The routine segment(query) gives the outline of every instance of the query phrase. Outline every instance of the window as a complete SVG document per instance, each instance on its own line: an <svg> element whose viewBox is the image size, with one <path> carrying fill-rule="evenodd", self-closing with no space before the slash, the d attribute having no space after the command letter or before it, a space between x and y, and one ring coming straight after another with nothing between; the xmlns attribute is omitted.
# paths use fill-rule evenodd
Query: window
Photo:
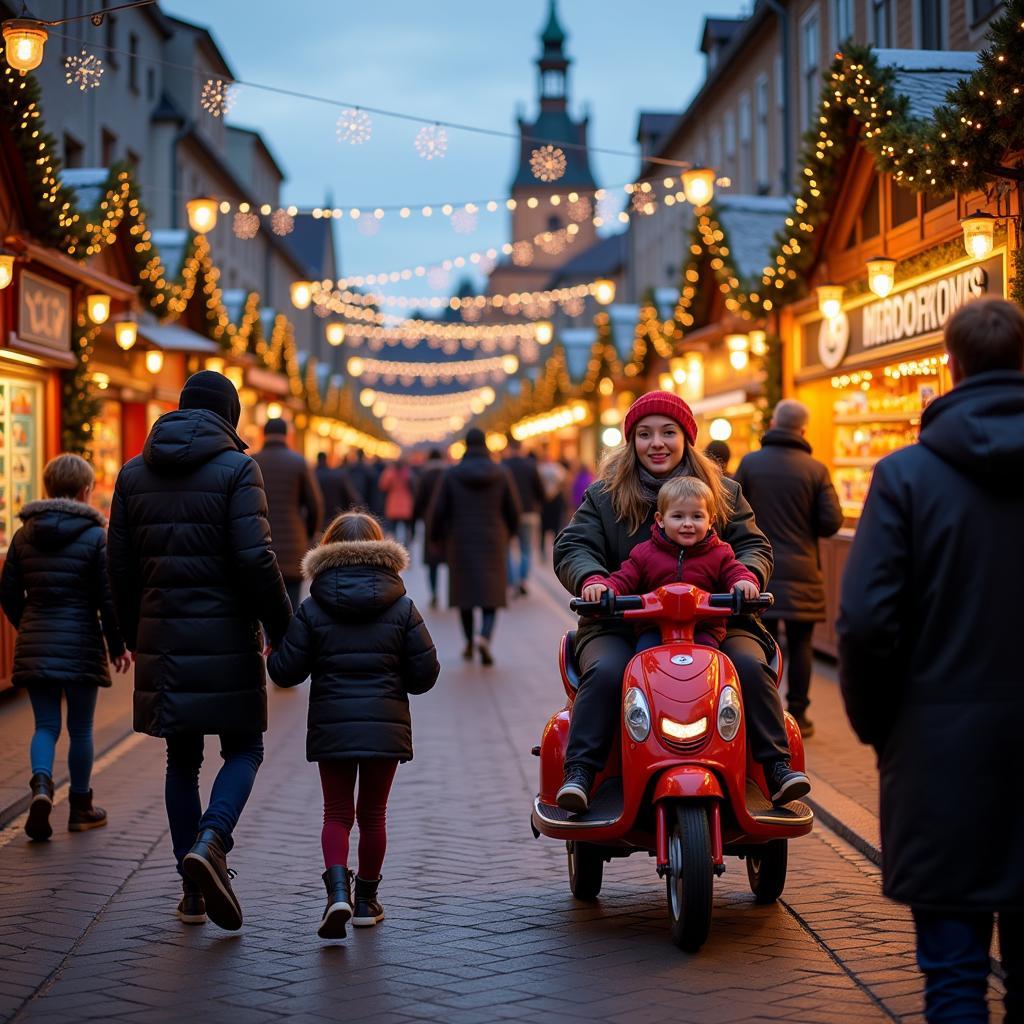
<svg viewBox="0 0 1024 1024"><path fill-rule="evenodd" d="M547 225L547 232L556 232L560 230L562 226L560 218L556 215L548 216Z"/></svg>
<svg viewBox="0 0 1024 1024"><path fill-rule="evenodd" d="M151 101L155 99L156 87L156 74L154 68L150 67L147 71L146 79L147 83L146 87L147 99Z"/></svg>
<svg viewBox="0 0 1024 1024"><path fill-rule="evenodd" d="M1003 6L1003 0L972 0L971 8L972 24L975 25L985 20Z"/></svg>
<svg viewBox="0 0 1024 1024"><path fill-rule="evenodd" d="M844 42L852 37L854 32L853 17L853 0L832 0L832 36L833 46Z"/></svg>
<svg viewBox="0 0 1024 1024"><path fill-rule="evenodd" d="M800 60L802 119L805 128L810 126L819 101L821 88L820 75L820 47L819 36L820 30L819 17L816 9L812 9L805 15L800 27Z"/></svg>
<svg viewBox="0 0 1024 1024"><path fill-rule="evenodd" d="M106 129L101 129L101 166L109 168L116 161L117 136Z"/></svg>
<svg viewBox="0 0 1024 1024"><path fill-rule="evenodd" d="M781 54L777 54L774 59L774 64L773 73L775 88L775 100L776 106L780 111L784 109L785 103L785 92L784 69L783 62Z"/></svg>
<svg viewBox="0 0 1024 1024"><path fill-rule="evenodd" d="M754 167L755 187L759 193L766 193L769 189L769 128L768 124L769 86L767 75L760 75L755 84L755 114Z"/></svg>
<svg viewBox="0 0 1024 1024"><path fill-rule="evenodd" d="M138 62L137 57L139 37L134 33L129 34L129 86L133 92L138 93L139 89L138 76Z"/></svg>
<svg viewBox="0 0 1024 1024"><path fill-rule="evenodd" d="M928 190L922 193L922 201L923 211L926 213L938 208L953 200L955 196L955 192L951 191L946 193L938 194L931 190Z"/></svg>
<svg viewBox="0 0 1024 1024"><path fill-rule="evenodd" d="M140 169L141 159L137 153L130 149L127 148L125 158L126 160L136 172Z"/></svg>
<svg viewBox="0 0 1024 1024"><path fill-rule="evenodd" d="M711 166L720 173L723 155L722 136L721 130L716 128L712 130L710 138Z"/></svg>
<svg viewBox="0 0 1024 1024"><path fill-rule="evenodd" d="M860 216L860 240L865 242L877 236L880 231L880 196L879 177L875 174Z"/></svg>
<svg viewBox="0 0 1024 1024"><path fill-rule="evenodd" d="M740 189L749 188L752 175L751 156L752 131L751 114L751 99L749 93L745 92L739 96L738 114L740 153L740 167L739 171Z"/></svg>
<svg viewBox="0 0 1024 1024"><path fill-rule="evenodd" d="M736 126L735 115L733 111L729 109L724 116L724 136L725 154L727 158L731 158L735 156L736 150Z"/></svg>
<svg viewBox="0 0 1024 1024"><path fill-rule="evenodd" d="M116 49L117 49L116 17L108 12L104 20L105 30L105 45L107 52L104 56L107 63L111 66L116 68L118 64ZM109 4L104 0L104 10Z"/></svg>
<svg viewBox="0 0 1024 1024"><path fill-rule="evenodd" d="M893 38L892 23L892 0L868 0L868 18L869 40L875 47L882 48L890 46Z"/></svg>
<svg viewBox="0 0 1024 1024"><path fill-rule="evenodd" d="M916 218L918 212L917 195L910 190L902 187L893 182L891 192L891 219L893 228Z"/></svg>
<svg viewBox="0 0 1024 1024"><path fill-rule="evenodd" d="M946 48L946 31L943 6L943 0L918 0L917 7L919 45L921 49L932 50L941 50Z"/></svg>
<svg viewBox="0 0 1024 1024"><path fill-rule="evenodd" d="M65 134L63 140L64 162L65 167L72 168L83 166L84 146L71 135Z"/></svg>

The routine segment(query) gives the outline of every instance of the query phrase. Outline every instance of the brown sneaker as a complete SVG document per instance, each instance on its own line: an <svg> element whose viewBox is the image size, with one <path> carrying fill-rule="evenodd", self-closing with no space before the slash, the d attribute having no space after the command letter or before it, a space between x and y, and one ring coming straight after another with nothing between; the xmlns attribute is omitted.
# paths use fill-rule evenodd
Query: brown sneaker
<svg viewBox="0 0 1024 1024"><path fill-rule="evenodd" d="M68 830L72 832L78 832L107 826L107 813L103 808L93 807L93 793L91 789L88 793L83 794L69 793L69 804L70 808Z"/></svg>

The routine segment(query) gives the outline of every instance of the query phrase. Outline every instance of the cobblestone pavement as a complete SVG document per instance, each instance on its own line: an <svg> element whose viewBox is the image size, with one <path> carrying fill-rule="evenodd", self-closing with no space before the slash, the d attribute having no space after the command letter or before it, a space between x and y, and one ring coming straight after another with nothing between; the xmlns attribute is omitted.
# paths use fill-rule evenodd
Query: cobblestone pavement
<svg viewBox="0 0 1024 1024"><path fill-rule="evenodd" d="M601 899L591 904L575 902L568 893L564 846L529 833L529 806L535 790L536 762L528 753L561 693L554 667L556 642L570 617L543 572L529 597L499 616L494 669L464 664L454 612L428 614L444 667L436 691L414 700L416 760L399 771L390 811L390 847L381 892L389 917L378 929L352 931L343 943L322 943L314 933L322 907L319 841L320 796L315 768L304 761L305 689L272 692L267 757L238 831L231 862L247 919L241 933L179 925L173 913L178 896L162 803L162 747L156 740L133 736L117 744L98 763L94 789L112 817L109 828L73 836L58 828L50 844L28 844L16 819L0 836L0 1020L67 1024L83 1020L244 1022L338 1020L463 1022L581 1020L636 1022L833 1022L919 1020L921 998L908 915L879 896L878 871L862 854L823 827L791 846L790 884L779 906L757 907L749 893L742 865L734 860L716 884L715 919L708 944L697 956L682 955L668 940L663 890L647 857L608 864ZM9 749L12 705L0 710L0 735ZM827 746L814 739L808 756L826 761ZM409 587L422 596L422 571L412 570ZM57 802L54 821L62 826L67 803Z"/></svg>

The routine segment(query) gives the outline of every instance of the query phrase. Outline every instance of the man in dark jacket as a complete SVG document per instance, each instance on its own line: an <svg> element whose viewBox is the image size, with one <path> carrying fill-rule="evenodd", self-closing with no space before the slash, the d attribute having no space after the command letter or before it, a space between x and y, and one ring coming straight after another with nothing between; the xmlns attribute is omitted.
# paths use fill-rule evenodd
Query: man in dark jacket
<svg viewBox="0 0 1024 1024"><path fill-rule="evenodd" d="M266 491L273 547L293 609L297 608L300 601L302 575L301 562L319 531L323 512L323 504L319 489L304 458L287 446L288 424L282 419L269 419L264 428L264 448L253 456L262 474Z"/></svg>
<svg viewBox="0 0 1024 1024"><path fill-rule="evenodd" d="M1019 582L1024 571L1024 317L1018 305L999 299L978 299L958 310L945 329L954 388L924 409L919 442L878 462L845 570L838 627L840 680L849 717L859 737L878 751L881 780L881 820L884 892L914 909L920 965L926 976L926 1016L929 1021L987 1021L986 992L993 914L998 914L1006 983L1007 1021L1024 1016L1024 816L1019 791L1017 752L1024 732L1024 690L1021 686Z"/></svg>
<svg viewBox="0 0 1024 1024"><path fill-rule="evenodd" d="M376 491L376 474L371 464L366 461L364 452L360 449L356 449L354 455L350 456L347 471L349 480L353 488L359 497L359 507L369 511L377 504Z"/></svg>
<svg viewBox="0 0 1024 1024"><path fill-rule="evenodd" d="M508 471L491 460L482 431L474 427L466 434L466 450L461 463L445 471L428 515L428 533L435 541L445 541L449 571L449 606L459 608L466 644L463 653L464 660L473 659L474 643L484 666L494 663L490 643L498 607L505 607L507 586L506 577L508 540L519 528L519 505L514 484ZM474 640L474 608L482 609L482 630Z"/></svg>
<svg viewBox="0 0 1024 1024"><path fill-rule="evenodd" d="M436 609L438 602L437 596L438 584L438 569L445 560L445 549L443 543L431 538L428 521L428 514L433 499L447 466L439 449L435 448L430 450L427 461L423 464L416 489L413 517L415 521L424 521L424 533L423 561L428 571L428 582L431 596L430 601L430 609Z"/></svg>
<svg viewBox="0 0 1024 1024"><path fill-rule="evenodd" d="M774 607L763 615L767 627L777 641L783 622L785 626L788 672L787 703L805 738L813 735L813 724L807 717L813 660L812 639L814 624L825 620L825 594L818 553L818 538L833 536L842 525L843 518L840 502L825 465L812 457L812 449L805 437L809 416L807 407L793 399L779 401L760 449L743 457L735 476L755 514L757 522L772 544L776 563L769 587L775 598Z"/></svg>
<svg viewBox="0 0 1024 1024"><path fill-rule="evenodd" d="M235 430L241 412L237 392L226 376L203 370L187 380L177 409L155 422L142 454L124 465L115 485L108 536L110 581L119 622L128 648L136 659L134 729L167 740L166 802L174 853L186 890L178 911L184 923L202 923L208 914L217 925L233 930L241 927L242 911L231 885L225 857L232 847L232 833L248 797L263 756L262 734L268 725L261 625L272 646L282 639L290 618L289 603L271 543L266 500L260 472ZM208 810L202 813L198 785L205 735L219 734L224 764L215 780Z"/></svg>
<svg viewBox="0 0 1024 1024"><path fill-rule="evenodd" d="M530 569L532 548L539 529L541 508L545 500L545 492L538 470L536 457L532 453L523 455L520 441L513 438L509 443L510 454L504 461L504 466L510 473L515 485L521 512L516 538L519 550L518 566L509 551L508 582L522 597L528 594L526 584Z"/></svg>
<svg viewBox="0 0 1024 1024"><path fill-rule="evenodd" d="M318 452L315 479L323 501L323 525L325 529L336 516L360 505L361 499L352 486L345 470L340 466L333 467L329 466L327 452Z"/></svg>

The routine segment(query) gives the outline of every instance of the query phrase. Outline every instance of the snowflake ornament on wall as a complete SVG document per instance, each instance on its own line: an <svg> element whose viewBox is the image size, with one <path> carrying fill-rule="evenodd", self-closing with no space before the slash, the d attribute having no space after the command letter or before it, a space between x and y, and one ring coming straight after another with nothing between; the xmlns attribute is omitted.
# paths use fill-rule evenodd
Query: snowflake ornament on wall
<svg viewBox="0 0 1024 1024"><path fill-rule="evenodd" d="M565 174L567 163L563 150L548 143L532 151L530 162L531 171L538 180L545 182L553 182L562 178Z"/></svg>
<svg viewBox="0 0 1024 1024"><path fill-rule="evenodd" d="M441 159L446 155L447 145L447 132L441 125L431 125L420 128L413 142L417 152L425 160Z"/></svg>
<svg viewBox="0 0 1024 1024"><path fill-rule="evenodd" d="M232 82L211 78L205 82L201 92L200 103L203 109L215 118L225 116L234 105L235 96Z"/></svg>
<svg viewBox="0 0 1024 1024"><path fill-rule="evenodd" d="M246 212L238 212L234 215L233 222L233 231L236 237L243 240L248 240L254 238L259 231L260 223L260 218L256 213L248 211Z"/></svg>
<svg viewBox="0 0 1024 1024"><path fill-rule="evenodd" d="M270 219L272 232L277 236L285 236L291 234L294 229L295 219L289 212L282 208L279 208L272 214Z"/></svg>
<svg viewBox="0 0 1024 1024"><path fill-rule="evenodd" d="M372 132L372 122L370 116L365 112L357 108L345 108L341 113L336 122L336 131L338 142L347 142L352 145L361 145L370 139Z"/></svg>
<svg viewBox="0 0 1024 1024"><path fill-rule="evenodd" d="M65 57L64 64L66 83L70 86L76 86L81 91L97 88L100 84L104 71L104 65L101 59L83 48L79 54Z"/></svg>

